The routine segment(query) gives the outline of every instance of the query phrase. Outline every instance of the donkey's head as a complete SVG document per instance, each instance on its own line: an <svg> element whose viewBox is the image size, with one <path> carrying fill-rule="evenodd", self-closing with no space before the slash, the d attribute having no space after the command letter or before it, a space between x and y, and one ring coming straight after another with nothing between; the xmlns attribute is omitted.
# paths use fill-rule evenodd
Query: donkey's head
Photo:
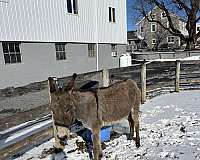
<svg viewBox="0 0 200 160"><path fill-rule="evenodd" d="M58 87L56 80L55 80L51 77L49 77L48 82L49 80L50 99L50 108L53 114L53 118L55 126L57 127L57 136L61 139L67 136L68 138L68 135L64 135L64 134L60 128L64 127L69 128L75 120L76 111L75 113L76 107L76 99L74 95L74 85L77 74L73 74L71 81L70 81L65 89L59 88Z"/></svg>

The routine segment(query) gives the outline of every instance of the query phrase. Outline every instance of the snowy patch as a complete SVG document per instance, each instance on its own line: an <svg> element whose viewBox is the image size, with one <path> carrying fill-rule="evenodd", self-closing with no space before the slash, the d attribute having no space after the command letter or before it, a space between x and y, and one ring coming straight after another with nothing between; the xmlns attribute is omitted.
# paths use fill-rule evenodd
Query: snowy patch
<svg viewBox="0 0 200 160"><path fill-rule="evenodd" d="M136 149L134 140L127 140L126 136L122 135L119 137L109 142L106 142L106 149L103 150L103 159L116 160L163 160L200 160L200 95L200 91L186 91L184 92L169 94L157 97L149 101L141 106L140 125L140 129L141 147ZM63 154L51 155L47 156L44 160L58 159L60 160L64 159L75 160L85 160L89 159L88 153L76 150L77 147L75 143L77 139L81 141L80 137L72 139L67 144ZM53 139L29 151L22 156L17 158L17 160L36 160L41 154L43 150L52 147ZM116 126L114 128L122 133L126 133L128 129L127 121L123 121Z"/></svg>

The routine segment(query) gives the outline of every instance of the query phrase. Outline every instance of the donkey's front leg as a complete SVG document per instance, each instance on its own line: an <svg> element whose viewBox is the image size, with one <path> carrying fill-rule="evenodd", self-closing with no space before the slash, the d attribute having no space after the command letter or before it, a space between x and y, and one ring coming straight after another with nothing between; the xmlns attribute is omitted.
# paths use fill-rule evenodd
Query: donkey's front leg
<svg viewBox="0 0 200 160"><path fill-rule="evenodd" d="M100 160L102 156L102 152L100 138L100 128L96 129L93 129L92 133L93 139L93 150L94 160Z"/></svg>
<svg viewBox="0 0 200 160"><path fill-rule="evenodd" d="M57 127L54 123L53 126L53 130L55 141L54 139L54 144L55 152L59 152L64 150L65 146L65 141L66 139L69 135L69 130L67 128L58 126ZM58 136L61 135L61 137Z"/></svg>

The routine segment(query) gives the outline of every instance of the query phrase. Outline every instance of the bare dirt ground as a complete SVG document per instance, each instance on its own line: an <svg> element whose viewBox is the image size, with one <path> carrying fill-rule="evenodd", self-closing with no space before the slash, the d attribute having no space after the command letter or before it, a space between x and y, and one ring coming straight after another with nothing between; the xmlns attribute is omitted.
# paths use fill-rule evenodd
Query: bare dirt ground
<svg viewBox="0 0 200 160"><path fill-rule="evenodd" d="M50 113L48 106L49 98L48 89L43 87L41 89L30 89L29 87L29 91L26 91L26 89L16 89L11 91L9 90L5 92L1 92L0 97L0 131L4 130L11 127L22 123L28 121L36 119L46 115Z"/></svg>

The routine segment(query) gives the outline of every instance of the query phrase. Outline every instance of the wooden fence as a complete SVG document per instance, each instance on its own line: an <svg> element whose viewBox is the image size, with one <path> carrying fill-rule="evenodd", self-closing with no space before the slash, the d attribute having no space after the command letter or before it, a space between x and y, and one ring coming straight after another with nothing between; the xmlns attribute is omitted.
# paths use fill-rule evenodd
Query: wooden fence
<svg viewBox="0 0 200 160"><path fill-rule="evenodd" d="M86 81L91 80L95 80L100 82L100 86L106 87L110 84L120 80L129 78L135 80L141 90L142 96L141 102L144 103L147 99L155 96L161 94L163 90L171 92L178 92L183 89L200 89L200 60L190 61L192 60L182 61L178 60L176 61L163 61L165 62L157 61L138 61L138 64L128 67L120 68L105 70L78 75L78 81L77 86L81 86ZM3 159L10 158L17 154L19 150L20 151L25 148L29 148L30 146L36 144L38 145L41 140L45 137L50 138L52 137L52 132L51 128L43 128L45 129L31 135L20 141L5 148L0 149L1 154ZM61 85L65 85L70 78L71 77L59 78L59 80Z"/></svg>
<svg viewBox="0 0 200 160"><path fill-rule="evenodd" d="M141 100L143 104L146 101L147 97L152 97L156 96L155 92L156 90L161 92L167 88L170 89L170 92L174 91L179 92L181 88L182 89L199 89L200 87L200 60L170 60L166 61L138 61L139 64L134 65L134 66L117 69L113 69L109 70L110 77L111 81L114 81L127 78L130 78L136 81L141 89L142 96Z"/></svg>

